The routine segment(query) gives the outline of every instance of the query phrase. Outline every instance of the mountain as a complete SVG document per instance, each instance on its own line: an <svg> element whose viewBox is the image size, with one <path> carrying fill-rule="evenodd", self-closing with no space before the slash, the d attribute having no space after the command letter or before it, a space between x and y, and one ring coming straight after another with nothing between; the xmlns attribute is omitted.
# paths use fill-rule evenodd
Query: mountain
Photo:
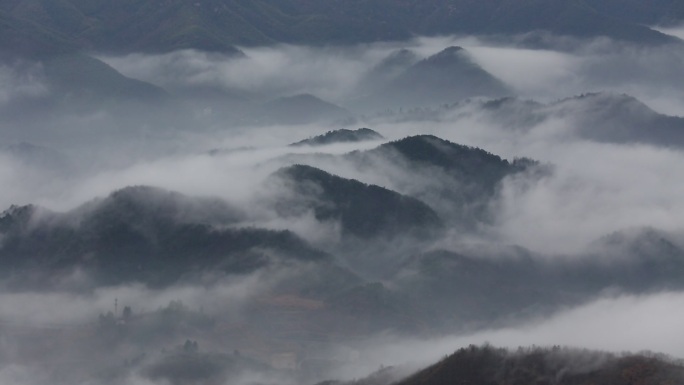
<svg viewBox="0 0 684 385"><path fill-rule="evenodd" d="M225 227L239 220L240 213L218 199L189 198L179 194L147 187L132 187L114 192L106 198L93 201L66 213L55 213L33 206L13 207L3 213L0 219L0 231L3 241L0 247L0 260L6 275L26 273L48 274L80 267L94 274L99 283L115 283L140 281L153 285L167 285L187 276L213 270L226 274L238 274L252 271L268 264L277 256L296 261L326 261L326 255L312 248L291 232L245 228Z"/></svg>
<svg viewBox="0 0 684 385"><path fill-rule="evenodd" d="M191 48L212 51L220 51L236 55L243 54L230 43L237 41L230 36L244 26L231 22L230 17L222 18L216 16L229 5L222 1L195 3L179 1L172 1L164 3L152 3L136 0L123 3L112 3L104 1L64 0L7 0L0 3L0 7L11 19L32 24L63 38L71 44L73 50L118 53L143 52L164 52ZM43 44L49 39L40 34L38 41Z"/></svg>
<svg viewBox="0 0 684 385"><path fill-rule="evenodd" d="M77 45L66 36L44 27L36 23L14 17L4 9L0 8L0 57L19 55L29 57L42 57L57 54L62 54L72 52L77 49Z"/></svg>
<svg viewBox="0 0 684 385"><path fill-rule="evenodd" d="M516 353L487 346L479 347L471 346L461 349L432 365L397 383L397 385L441 385L455 383L455 379L463 384L512 385L545 384L570 385L658 385L681 383L684 379L684 367L666 358L646 355L616 355L599 352L555 347L550 349L536 348L520 348Z"/></svg>
<svg viewBox="0 0 684 385"><path fill-rule="evenodd" d="M579 0L568 1L562 0L528 0L524 1L510 0L488 1L481 19L475 17L460 28L472 31L485 30L493 34L519 34L537 31L545 31L557 35L581 38L594 38L602 36L614 39L642 44L655 44L678 43L677 39L666 36L639 23L635 23L621 17L623 10L616 2L611 6L604 6L601 13L594 4L607 4L602 0L597 1ZM439 18L444 22L455 22L449 13ZM485 25L477 25L478 22Z"/></svg>
<svg viewBox="0 0 684 385"><path fill-rule="evenodd" d="M602 142L619 143L639 143L670 147L671 146L679 147L684 146L684 118L666 115L658 113L637 99L626 94L594 93L563 100L550 106L547 110L553 115L573 118L576 122L575 130L581 137Z"/></svg>
<svg viewBox="0 0 684 385"><path fill-rule="evenodd" d="M480 67L463 48L452 46L413 65L389 81L389 83L365 99L360 105L372 106L376 109L405 107L403 108L433 106L447 103L453 103L465 98L482 96L489 97L499 97L512 93L505 84Z"/></svg>
<svg viewBox="0 0 684 385"><path fill-rule="evenodd" d="M343 129L335 130L326 132L325 134L316 136L293 143L289 146L319 146L340 143L357 142L379 140L385 139L384 137L375 131L368 128L360 128L355 130Z"/></svg>
<svg viewBox="0 0 684 385"><path fill-rule="evenodd" d="M294 165L277 171L272 177L271 183L283 185L293 194L286 193L274 203L277 210L282 216L288 217L302 215L309 211L313 211L315 218L320 221L339 221L343 235L364 239L379 237L393 237L405 234L427 236L442 230L442 220L429 206L418 200L375 185L368 185L355 180L345 179L310 166Z"/></svg>
<svg viewBox="0 0 684 385"><path fill-rule="evenodd" d="M681 6L674 1L662 0L644 12L644 6L633 0L624 8L615 0L588 1L584 0L488 0L475 3L467 0L410 0L399 3L389 0L366 2L283 0L256 0L248 2L233 0L206 0L199 2L172 0L159 3L131 0L124 3L98 0L5 0L0 3L0 11L5 13L0 36L9 36L13 47L24 50L12 36L27 29L16 25L30 25L48 33L36 32L28 42L38 45L54 42L52 35L82 50L125 53L134 52L164 52L190 48L241 54L235 45L267 45L277 43L316 44L339 44L408 39L416 35L476 34L487 35L525 33L540 31L583 38L606 37L643 44L661 44L676 41L643 25L662 21L681 21L684 16Z"/></svg>
<svg viewBox="0 0 684 385"><path fill-rule="evenodd" d="M602 238L589 250L573 258L561 259L549 264L550 256L537 255L524 249L511 247L494 250L484 247L459 251L435 250L417 254L406 260L395 275L394 287L418 306L420 313L430 314L436 325L443 321L446 328L455 319L466 321L488 321L515 318L537 313L549 313L561 307L580 304L609 289L616 289L626 293L642 293L682 289L680 277L684 272L684 250L673 242L669 235L653 229L641 229L637 231L618 232Z"/></svg>
<svg viewBox="0 0 684 385"><path fill-rule="evenodd" d="M360 94L364 95L372 93L380 88L385 86L394 79L409 68L421 60L421 58L418 54L411 50L404 48L390 53L366 73L362 77L358 82L357 89Z"/></svg>
<svg viewBox="0 0 684 385"><path fill-rule="evenodd" d="M278 158L278 163L305 164L312 166L329 164L331 168L342 163L368 178L366 182L384 185L401 194L415 198L425 203L438 213L440 217L450 225L463 229L473 229L482 224L491 222L494 216L492 201L498 194L505 178L518 176L535 179L547 175L552 168L527 158L521 158L510 161L481 149L453 143L432 135L417 135L382 144L371 150L355 151L342 155L318 154L291 154Z"/></svg>
<svg viewBox="0 0 684 385"><path fill-rule="evenodd" d="M457 144L432 135L417 135L384 144L373 150L369 150L370 154L385 152L395 152L417 165L438 167L452 174L459 174L464 178L483 180L484 184L500 180L511 168L511 164L500 157L478 148Z"/></svg>
<svg viewBox="0 0 684 385"><path fill-rule="evenodd" d="M265 103L259 106L249 114L245 121L252 124L303 124L327 122L340 122L349 121L354 119L353 115L348 111L343 108L330 103L310 94L301 94L292 96L275 99Z"/></svg>
<svg viewBox="0 0 684 385"><path fill-rule="evenodd" d="M612 285L625 287L635 291L646 290L669 290L680 287L677 277L684 273L684 248L676 242L676 238L666 232L651 228L638 228L636 229L617 231L600 238L593 242L588 252L589 258L607 264L613 261L621 261L612 267L612 271L606 271L601 274L585 274L586 282L596 281L607 282Z"/></svg>
<svg viewBox="0 0 684 385"><path fill-rule="evenodd" d="M393 183L395 189L401 193L421 199L436 210L442 217L455 219L463 225L472 226L480 221L487 220L490 200L495 197L504 178L510 176L539 168L537 163L529 159L517 159L511 162L481 149L453 143L431 135L418 135L387 143L368 151L350 153L345 157L360 169L374 168L382 170L390 165L394 172L383 172Z"/></svg>
<svg viewBox="0 0 684 385"><path fill-rule="evenodd" d="M169 97L166 91L149 83L126 77L107 64L90 56L77 54L73 55L58 55L42 61L47 82L53 91L60 97L75 100L73 101L114 100L131 102L150 101L163 101Z"/></svg>
<svg viewBox="0 0 684 385"><path fill-rule="evenodd" d="M28 86L40 91L29 93L9 93L7 99L0 104L3 120L21 120L25 122L34 119L43 121L49 119L52 112L108 111L118 115L130 116L134 110L139 117L141 112L153 116L152 110L174 103L171 95L162 88L149 83L127 77L99 59L84 54L64 53L56 53L38 58L18 59L7 57L5 63L12 76L20 77ZM125 113L116 109L124 107L130 110Z"/></svg>
<svg viewBox="0 0 684 385"><path fill-rule="evenodd" d="M547 120L562 119L569 122L571 133L585 139L599 142L629 144L638 143L669 147L684 147L684 118L658 113L639 100L629 95L604 92L586 94L565 99L556 102L545 104L511 98L506 98L488 101L474 107L481 109L486 116L505 127L526 131L531 129Z"/></svg>

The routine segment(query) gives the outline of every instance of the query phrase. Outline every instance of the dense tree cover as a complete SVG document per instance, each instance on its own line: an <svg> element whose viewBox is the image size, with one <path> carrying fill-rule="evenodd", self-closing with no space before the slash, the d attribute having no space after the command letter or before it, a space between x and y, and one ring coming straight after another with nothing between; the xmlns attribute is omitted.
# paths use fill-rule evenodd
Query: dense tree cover
<svg viewBox="0 0 684 385"><path fill-rule="evenodd" d="M306 145L311 146L318 146L339 143L356 142L376 140L382 140L384 137L372 129L366 128L360 128L355 130L345 129L341 129L329 131L324 134L305 139L292 144L290 146L302 146Z"/></svg>
<svg viewBox="0 0 684 385"><path fill-rule="evenodd" d="M684 367L663 357L644 355L629 355L621 356L605 353L556 347L551 349L539 348L522 348L515 352L485 346L481 347L472 346L459 350L441 361L399 382L398 385L436 385L459 384L508 385L672 385L684 382Z"/></svg>
<svg viewBox="0 0 684 385"><path fill-rule="evenodd" d="M627 3L610 0L595 1L535 0L492 0L473 2L465 0L345 1L260 0L245 2L233 0L206 0L195 2L172 0L157 2L134 0L122 2L82 0L5 0L0 3L0 35L5 40L4 49L19 51L48 52L45 48L64 49L74 48L123 52L140 51L155 52L189 48L239 53L233 45L256 45L282 42L317 44L346 43L406 39L416 34L427 35L458 33L504 34L546 30L560 34L584 37L608 36L623 40L645 43L660 43L670 41L667 37L640 24L682 20L684 11L678 2L665 0L649 5L645 13L643 4L633 0Z"/></svg>
<svg viewBox="0 0 684 385"><path fill-rule="evenodd" d="M496 196L504 179L517 174L541 170L538 163L526 158L509 161L481 149L458 144L430 135L418 135L387 143L368 151L351 153L346 156L360 168L377 167L381 170L386 159L391 159L393 164L415 178L410 180L393 180L398 191L424 201L445 218L449 218L455 226L472 227L491 219L491 200Z"/></svg>
<svg viewBox="0 0 684 385"><path fill-rule="evenodd" d="M427 236L442 229L442 222L438 215L427 205L417 199L374 185L368 185L355 180L342 178L313 167L302 165L296 165L279 170L274 176L283 180L286 186L292 189L293 195L288 194L276 203L276 209L284 216L301 215L312 209L318 221L334 220L339 221L343 233L351 236L368 239L380 236L390 237L406 233L413 233Z"/></svg>
<svg viewBox="0 0 684 385"><path fill-rule="evenodd" d="M229 273L241 273L253 271L270 263L271 254L302 261L324 261L328 256L312 248L290 231L275 231L252 228L214 228L216 224L230 224L235 218L235 211L220 200L204 199L194 200L181 195L147 187L134 187L115 192L103 200L96 200L67 213L52 213L33 206L16 207L6 211L0 219L0 230L3 235L0 259L8 275L28 269L52 271L80 266L93 271L102 282L116 283L139 280L153 284L168 284L184 276L212 269Z"/></svg>

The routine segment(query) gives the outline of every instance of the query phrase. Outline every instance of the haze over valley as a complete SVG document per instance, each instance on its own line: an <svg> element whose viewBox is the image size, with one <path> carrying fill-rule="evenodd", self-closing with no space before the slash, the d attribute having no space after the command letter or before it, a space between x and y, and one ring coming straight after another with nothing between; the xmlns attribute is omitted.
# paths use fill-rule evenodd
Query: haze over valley
<svg viewBox="0 0 684 385"><path fill-rule="evenodd" d="M448 384L463 381L492 384L684 384L684 347L677 337L684 319L684 130L684 8L670 1L482 1L476 4L460 0L339 2L202 0L197 2L2 0L0 14L0 383L9 385L324 384Z"/></svg>

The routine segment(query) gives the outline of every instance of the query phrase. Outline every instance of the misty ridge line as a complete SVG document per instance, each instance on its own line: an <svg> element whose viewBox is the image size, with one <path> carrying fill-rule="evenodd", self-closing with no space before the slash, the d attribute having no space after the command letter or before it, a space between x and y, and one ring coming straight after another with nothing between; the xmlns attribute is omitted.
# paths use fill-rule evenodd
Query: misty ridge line
<svg viewBox="0 0 684 385"><path fill-rule="evenodd" d="M463 347L488 341L503 348L562 345L612 351L658 350L680 358L684 353L674 337L681 323L684 234L681 169L684 125L681 42L620 20L608 25L662 42L644 44L619 38L517 31L516 35L404 36L389 42L313 45L298 41L287 44L224 44L225 51L173 45L159 51L87 51L3 59L0 68L0 185L0 247L0 382L15 385L56 383L85 384L312 384L335 379L369 384L412 383L410 375ZM658 356L628 358L565 349L525 350L516 355L485 346L456 351L464 361L444 361L427 371L436 375L448 368L496 368L499 378L511 361L550 383L607 377L624 369L646 381L647 373L681 376L681 362ZM0 4L0 30L14 17ZM204 15L208 3L178 7ZM70 0L53 4L56 10L77 3ZM116 6L92 4L87 13Z"/></svg>

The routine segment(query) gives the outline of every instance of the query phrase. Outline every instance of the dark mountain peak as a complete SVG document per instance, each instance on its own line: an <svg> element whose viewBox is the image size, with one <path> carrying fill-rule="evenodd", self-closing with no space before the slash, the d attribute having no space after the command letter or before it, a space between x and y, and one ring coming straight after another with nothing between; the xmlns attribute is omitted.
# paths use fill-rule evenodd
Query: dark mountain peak
<svg viewBox="0 0 684 385"><path fill-rule="evenodd" d="M83 221L89 227L96 229L122 225L140 228L154 227L160 224L173 224L178 210L177 202L181 199L182 195L158 188L146 186L132 186L115 191L105 198L97 198L83 205L72 212L74 216Z"/></svg>
<svg viewBox="0 0 684 385"><path fill-rule="evenodd" d="M510 162L484 150L454 143L432 135L418 135L383 144L371 150L351 152L345 156L360 168L374 167L381 165L386 168L388 163L415 177L411 182L399 177L393 181L393 186L399 191L422 200L441 213L446 213L454 225L470 229L476 224L493 220L491 201L498 193L505 177L527 171L530 177L542 176L537 162L526 158L516 159ZM415 183L415 180L431 180L425 183Z"/></svg>
<svg viewBox="0 0 684 385"><path fill-rule="evenodd" d="M471 60L467 51L461 47L455 46L450 46L418 63L424 66L432 66L437 67L468 63L469 64L475 64Z"/></svg>
<svg viewBox="0 0 684 385"><path fill-rule="evenodd" d="M384 137L375 131L368 128L360 128L355 130L343 129L329 131L322 135L315 136L292 144L290 146L304 146L302 145L317 146L326 145L335 143L358 142L384 139Z"/></svg>
<svg viewBox="0 0 684 385"><path fill-rule="evenodd" d="M25 228L37 212L41 211L42 209L34 205L23 205L25 206L12 205L6 210L0 213L0 232L3 233L15 228Z"/></svg>
<svg viewBox="0 0 684 385"><path fill-rule="evenodd" d="M466 52L467 51L463 48L459 46L450 46L435 54L430 57L430 58L434 59L444 57L450 57L461 54Z"/></svg>
<svg viewBox="0 0 684 385"><path fill-rule="evenodd" d="M172 201L182 199L188 199L185 195L180 193L153 186L143 185L136 185L132 186L129 186L116 190L109 194L106 199L114 201L129 201L147 205L157 201Z"/></svg>
<svg viewBox="0 0 684 385"><path fill-rule="evenodd" d="M30 204L21 206L17 205L13 205L9 208L0 214L0 238L7 236L25 234L42 225L51 225L59 222L61 215L45 208L37 205ZM2 245L0 241L0 246Z"/></svg>
<svg viewBox="0 0 684 385"><path fill-rule="evenodd" d="M186 197L179 193L166 190L156 187L141 185L136 186L129 186L115 191L111 193L104 199L96 201L100 207L109 205L124 206L130 206L136 209L153 206L165 206L169 203L174 202Z"/></svg>
<svg viewBox="0 0 684 385"><path fill-rule="evenodd" d="M404 48L397 50L392 52L383 59L376 67L377 68L388 69L392 68L405 66L407 67L419 61L419 57L414 51Z"/></svg>
<svg viewBox="0 0 684 385"><path fill-rule="evenodd" d="M105 198L95 200L69 212L47 216L33 206L13 207L0 216L0 262L20 268L42 265L48 273L54 269L82 267L109 283L138 281L156 285L169 284L189 273L209 271L236 274L253 271L283 258L299 261L322 261L328 258L326 254L314 249L292 232L230 226L233 212L226 204L218 200L188 197L178 193L146 186L135 186L116 191ZM224 226L212 226L217 221Z"/></svg>
<svg viewBox="0 0 684 385"><path fill-rule="evenodd" d="M85 204L70 214L76 217L82 219L94 226L109 226L115 223L124 223L141 228L149 226L154 227L162 225L174 225L179 223L228 224L236 221L242 216L237 210L219 198L205 198L189 197L177 192L170 191L160 188L148 186L131 186L113 192L104 199L100 198Z"/></svg>
<svg viewBox="0 0 684 385"><path fill-rule="evenodd" d="M495 111L505 109L518 110L525 110L539 108L544 105L540 103L532 100L521 99L517 97L508 96L510 97L499 98L488 100L481 103L482 107L486 109Z"/></svg>
<svg viewBox="0 0 684 385"><path fill-rule="evenodd" d="M382 145L377 149L390 149L398 152L411 161L420 162L442 167L446 169L462 168L469 164L473 166L489 164L508 165L508 161L479 148L456 144L432 135L420 135L409 137Z"/></svg>
<svg viewBox="0 0 684 385"><path fill-rule="evenodd" d="M376 185L369 185L353 179L346 179L308 165L295 165L278 170L273 176L285 181L288 188L296 194L287 194L277 201L276 208L283 216L297 216L313 210L316 220L323 221L332 220L339 221L344 235L350 235L357 238L368 239L379 236L384 237L392 237L400 234L413 233L426 236L442 228L441 218L428 206L419 200Z"/></svg>
<svg viewBox="0 0 684 385"><path fill-rule="evenodd" d="M387 59L406 58L412 58L417 57L417 54L413 51L409 49L405 48L401 48L401 49L391 52L387 57Z"/></svg>
<svg viewBox="0 0 684 385"><path fill-rule="evenodd" d="M578 107L578 102L582 108L599 111L605 111L608 113L625 114L626 113L631 115L640 114L656 115L656 112L640 100L633 96L624 93L602 92L596 92L592 93L587 93L563 99L557 102L550 104L551 107L563 108L574 109Z"/></svg>
<svg viewBox="0 0 684 385"><path fill-rule="evenodd" d="M343 178L333 175L327 172L312 166L301 164L297 164L286 167L280 169L273 174L276 176L292 178L295 181L312 180L317 181L337 179L343 180Z"/></svg>

